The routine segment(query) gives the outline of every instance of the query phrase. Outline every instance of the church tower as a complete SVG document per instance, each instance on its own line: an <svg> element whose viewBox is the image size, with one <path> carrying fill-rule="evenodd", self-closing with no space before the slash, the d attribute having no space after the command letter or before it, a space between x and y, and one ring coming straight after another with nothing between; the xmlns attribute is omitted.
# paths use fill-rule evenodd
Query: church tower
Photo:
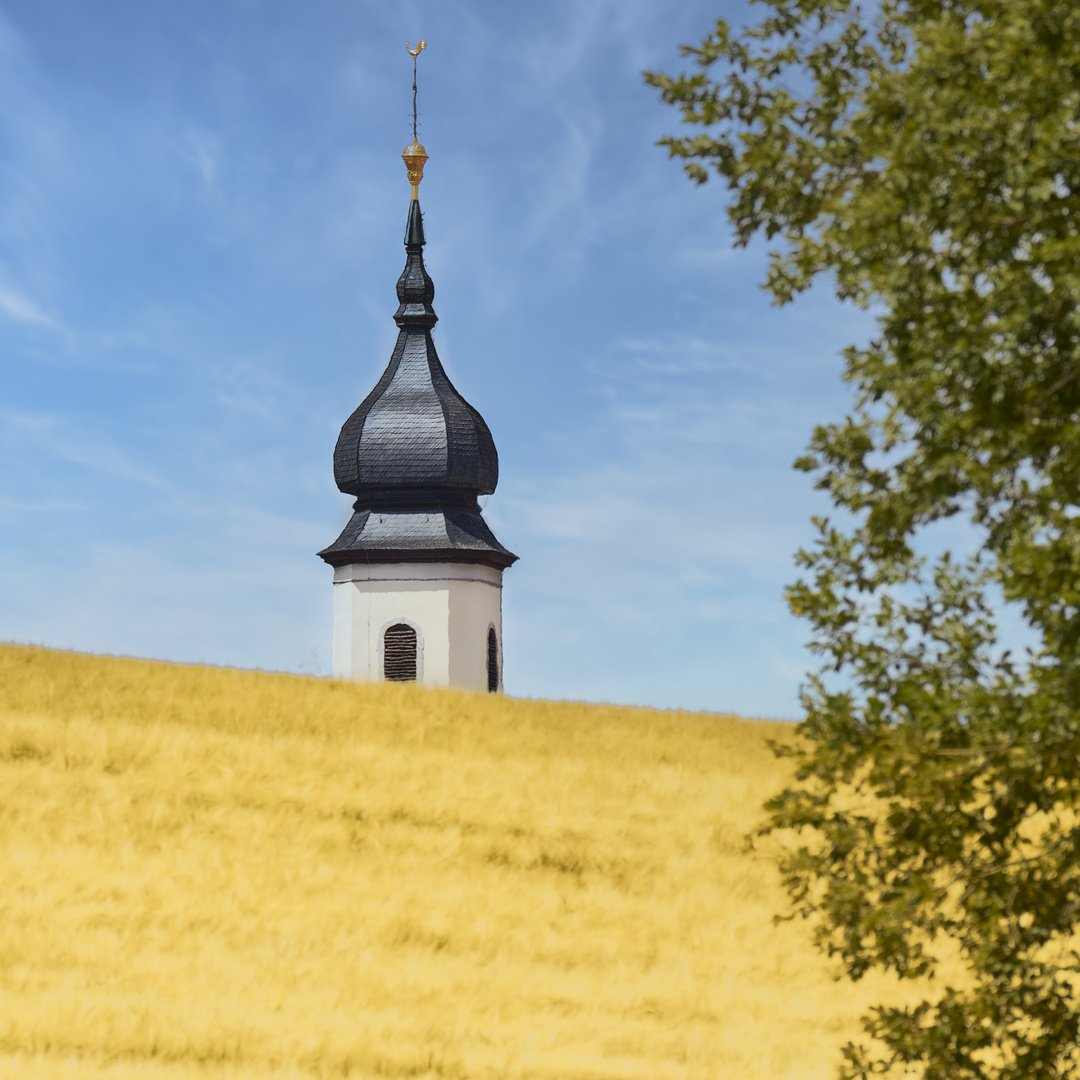
<svg viewBox="0 0 1080 1080"><path fill-rule="evenodd" d="M415 681L421 684L494 692L502 689L501 573L518 558L499 543L482 517L477 498L496 490L499 459L484 418L457 392L442 367L432 336L434 286L423 262L424 228L417 191L428 155L416 138L414 69L414 138L403 154L412 188L405 235L406 265L397 283L398 309L393 317L400 331L390 360L379 382L343 425L334 452L334 476L339 489L355 498L352 517L339 537L318 555L334 568L333 670L336 677L368 681Z"/></svg>

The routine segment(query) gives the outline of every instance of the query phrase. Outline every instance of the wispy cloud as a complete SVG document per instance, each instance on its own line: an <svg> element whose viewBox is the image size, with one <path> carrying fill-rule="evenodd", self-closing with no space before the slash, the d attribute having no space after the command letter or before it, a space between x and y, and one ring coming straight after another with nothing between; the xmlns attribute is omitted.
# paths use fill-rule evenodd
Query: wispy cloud
<svg viewBox="0 0 1080 1080"><path fill-rule="evenodd" d="M18 498L2 496L0 500L0 510L10 518L16 515L25 516L44 514L66 514L85 512L88 508L87 503L67 498L44 497Z"/></svg>
<svg viewBox="0 0 1080 1080"><path fill-rule="evenodd" d="M223 144L220 137L195 126L189 126L179 140L178 151L180 159L192 168L205 189L214 189L221 171L223 156Z"/></svg>
<svg viewBox="0 0 1080 1080"><path fill-rule="evenodd" d="M62 323L42 309L36 302L23 292L13 287L0 283L0 313L10 321L30 327L45 330L59 335L69 344L73 343L74 337Z"/></svg>
<svg viewBox="0 0 1080 1080"><path fill-rule="evenodd" d="M83 428L74 417L0 409L0 428L4 440L24 453L32 445L38 458L51 458L88 470L157 490L166 490L168 485L157 472L138 460L132 450L119 442L112 435Z"/></svg>

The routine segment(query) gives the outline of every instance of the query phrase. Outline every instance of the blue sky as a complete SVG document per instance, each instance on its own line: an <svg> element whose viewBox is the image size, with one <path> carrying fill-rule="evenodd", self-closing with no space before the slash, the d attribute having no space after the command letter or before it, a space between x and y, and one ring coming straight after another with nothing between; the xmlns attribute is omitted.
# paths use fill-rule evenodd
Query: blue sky
<svg viewBox="0 0 1080 1080"><path fill-rule="evenodd" d="M7 0L0 16L0 638L80 650L327 674L330 656L331 570L315 557L348 518L350 500L334 487L330 458L339 426L376 381L390 354L408 189L399 153L409 140L411 62L404 41L428 40L420 65L421 138L431 156L422 190L441 357L457 387L486 417L500 451L501 481L484 512L500 539L522 558L504 577L506 690L517 696L602 700L796 718L798 685L811 660L781 594L824 499L791 465L816 422L841 416L849 404L838 350L868 333L869 320L820 291L780 310L760 291L765 249L732 250L721 183L696 188L653 142L679 125L639 72L680 67L677 44L701 39L718 15L743 23L744 5L693 0L551 0L539 6L470 0L388 4L374 0L191 0L173 5L144 0Z"/></svg>

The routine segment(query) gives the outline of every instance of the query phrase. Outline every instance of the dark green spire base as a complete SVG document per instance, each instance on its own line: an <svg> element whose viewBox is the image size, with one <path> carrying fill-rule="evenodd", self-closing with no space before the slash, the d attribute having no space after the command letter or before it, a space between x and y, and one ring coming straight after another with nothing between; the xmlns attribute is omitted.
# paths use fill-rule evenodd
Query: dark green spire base
<svg viewBox="0 0 1080 1080"><path fill-rule="evenodd" d="M426 243L424 235L421 211L418 199L414 198L410 204L407 226L404 243L408 246L415 245L422 245Z"/></svg>

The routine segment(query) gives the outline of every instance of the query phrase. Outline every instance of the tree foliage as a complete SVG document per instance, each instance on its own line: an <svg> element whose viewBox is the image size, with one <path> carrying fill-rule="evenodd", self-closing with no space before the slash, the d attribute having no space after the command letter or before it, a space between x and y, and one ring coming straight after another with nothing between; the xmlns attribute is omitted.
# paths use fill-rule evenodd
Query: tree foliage
<svg viewBox="0 0 1080 1080"><path fill-rule="evenodd" d="M799 910L817 918L819 941L853 979L876 967L916 980L940 971L943 953L959 949L965 977L941 980L917 1007L879 1006L865 1018L866 1045L846 1047L843 1076L920 1075L931 1079L1044 1080L1080 1076L1077 930L1080 907L1080 7L1070 0L885 0L863 8L849 0L757 0L766 14L737 35L722 20L700 46L682 48L695 67L684 75L645 74L697 133L662 140L696 182L718 173L733 192L729 212L737 246L760 234L779 241L764 284L777 303L789 302L824 274L840 297L879 314L874 340L845 349L845 375L856 395L845 421L818 426L798 467L815 473L846 524L817 518L817 545L797 556L804 573L787 595L793 611L808 622L821 665L802 690L808 748L799 759L798 783L769 802L773 827L800 829L803 845L783 863L786 881ZM956 514L972 520L979 550L968 559L921 556L928 527ZM1020 661L1002 649L992 597L997 589L1022 617L1036 643Z"/></svg>

